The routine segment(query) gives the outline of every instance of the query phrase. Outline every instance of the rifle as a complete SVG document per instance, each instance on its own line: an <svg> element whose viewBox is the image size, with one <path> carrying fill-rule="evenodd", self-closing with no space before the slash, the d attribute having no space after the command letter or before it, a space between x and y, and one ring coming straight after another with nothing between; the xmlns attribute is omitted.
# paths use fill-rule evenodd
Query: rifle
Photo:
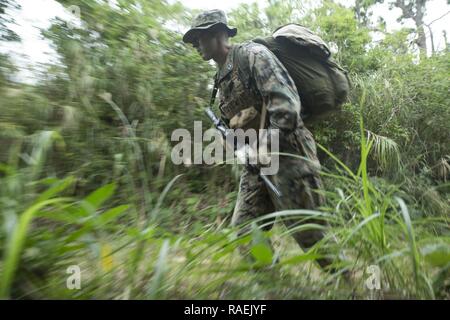
<svg viewBox="0 0 450 320"><path fill-rule="evenodd" d="M205 108L205 112L208 117L214 125L218 131L222 134L225 142L227 134L231 129L227 126L225 122L218 118L214 113L210 107ZM282 197L282 193L277 188L269 179L268 177L262 174L259 168L255 165L248 163L248 158L246 155L246 165L250 170L252 172L257 172L259 176L265 183L268 188L278 197ZM237 146L234 146L235 151ZM246 143L246 149L248 146Z"/></svg>

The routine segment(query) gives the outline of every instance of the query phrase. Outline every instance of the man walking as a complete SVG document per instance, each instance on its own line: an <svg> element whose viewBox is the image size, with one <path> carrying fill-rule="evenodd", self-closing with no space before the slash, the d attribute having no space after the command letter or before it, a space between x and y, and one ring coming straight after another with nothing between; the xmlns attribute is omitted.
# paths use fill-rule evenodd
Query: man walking
<svg viewBox="0 0 450 320"><path fill-rule="evenodd" d="M195 18L192 27L183 37L183 41L194 46L205 61L213 59L217 64L218 70L215 77L215 82L219 90L219 107L223 117L232 129L279 129L279 149L281 153L292 153L296 157L280 155L278 173L268 177L283 195L281 199L271 192L260 177L247 168L243 171L240 182L238 197L232 219L233 225L237 225L276 211L295 209L318 209L324 202L323 196L316 191L321 190L321 182L319 174L320 166L316 153L316 146L312 135L305 126L300 116L301 104L297 89L291 77L283 65L271 51L261 44L249 42L238 45L230 45L229 38L236 35L237 29L228 26L225 14L222 10L211 10L202 13ZM324 237L323 229L316 226L326 224L318 219L309 218L303 221L297 217L283 220L289 228L312 223L317 227L294 232L293 237L304 250L308 250ZM317 261L323 267L328 266L332 261L324 256ZM247 74L242 75L242 63ZM272 226L273 222L266 229Z"/></svg>

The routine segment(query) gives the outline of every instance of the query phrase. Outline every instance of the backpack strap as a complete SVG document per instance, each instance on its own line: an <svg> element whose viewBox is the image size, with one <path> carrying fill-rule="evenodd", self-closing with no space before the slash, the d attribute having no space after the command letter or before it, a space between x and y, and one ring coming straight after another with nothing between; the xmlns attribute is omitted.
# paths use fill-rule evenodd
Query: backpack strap
<svg viewBox="0 0 450 320"><path fill-rule="evenodd" d="M238 77L243 84L246 89L251 90L251 74L250 76L251 71L245 58L240 52L242 45L235 49L237 50L235 60L234 67L237 68ZM214 77L214 84L210 100L210 106L213 106L217 95L218 89L218 81L217 77ZM262 106L260 124L260 129L263 129L265 125L266 117L267 112L265 104L263 102Z"/></svg>
<svg viewBox="0 0 450 320"><path fill-rule="evenodd" d="M210 103L210 107L212 107L214 105L216 96L217 96L218 88L218 82L216 76L214 79L214 85L211 95Z"/></svg>
<svg viewBox="0 0 450 320"><path fill-rule="evenodd" d="M251 71L249 67L247 57L242 54L241 53L242 44L237 48L236 57L236 62L235 67L237 67L238 75L244 86L247 90L252 90L251 85ZM260 122L259 128L262 129L264 128L266 120L266 116L267 112L265 104L263 102L262 106Z"/></svg>
<svg viewBox="0 0 450 320"><path fill-rule="evenodd" d="M241 53L242 45L240 45L236 48L235 59L235 66L238 70L238 75L243 84L246 89L250 89L250 82L251 78L250 76L251 70L250 70L248 65L248 61L246 61L247 57L246 57Z"/></svg>
<svg viewBox="0 0 450 320"><path fill-rule="evenodd" d="M238 46L236 49L237 53L237 57L233 67L238 67L238 73L239 77L243 82L245 87L248 88L249 84L249 77L248 72L244 71L245 67L244 61L243 61L241 56L239 53L241 46L242 45L236 45ZM218 73L214 78L214 85L211 96L210 102L210 106L214 105L215 100L218 90Z"/></svg>
<svg viewBox="0 0 450 320"><path fill-rule="evenodd" d="M265 104L263 101L262 107L260 123L260 129L264 129L266 119L267 109Z"/></svg>

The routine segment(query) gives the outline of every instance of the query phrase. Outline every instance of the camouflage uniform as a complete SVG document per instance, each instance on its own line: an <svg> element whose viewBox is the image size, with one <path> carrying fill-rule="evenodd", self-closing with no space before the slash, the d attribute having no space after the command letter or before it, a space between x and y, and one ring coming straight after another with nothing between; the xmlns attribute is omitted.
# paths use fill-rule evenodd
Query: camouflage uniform
<svg viewBox="0 0 450 320"><path fill-rule="evenodd" d="M265 105L267 112L264 128L278 128L280 132L280 152L298 155L304 158L280 156L278 173L268 177L283 194L282 198L276 197L259 177L245 169L241 177L238 197L232 220L233 225L238 225L251 219L276 211L292 209L317 209L323 202L322 196L313 190L321 189L321 181L319 175L320 166L316 153L315 142L310 132L306 129L300 116L300 101L295 84L284 67L274 54L264 46L256 43L249 42L239 45L234 45L230 50L225 63L217 72L216 77L219 86L220 100L219 107L223 116L233 129L240 128L246 129L251 128L258 129L261 120L262 106ZM294 238L302 248L308 249L323 237L322 231L316 229L293 233ZM238 58L249 64L247 70L251 71L247 84L239 75L237 64ZM299 219L284 220L288 226L298 223ZM270 223L267 229L272 228ZM317 223L321 221L312 221Z"/></svg>
<svg viewBox="0 0 450 320"><path fill-rule="evenodd" d="M216 75L220 96L219 107L223 117L229 124L231 128L256 129L261 127L280 129L279 151L301 156L302 158L279 156L279 170L276 175L268 176L283 195L281 199L272 194L258 175L244 168L241 178L238 197L231 223L236 225L275 211L294 209L317 209L323 202L323 197L314 191L321 188L321 181L319 175L320 165L317 158L315 142L310 132L306 129L300 116L301 103L295 84L285 68L272 52L260 44L250 42L232 46L227 56L226 62L220 67ZM219 25L224 26L230 37L236 35L236 28L228 27L225 13L220 10L210 10L199 15L195 18L191 29L187 31L183 38L184 42L198 45L197 38L200 33ZM295 239L303 249L308 249L323 237L322 231L316 229L293 233ZM260 123L263 104L268 112L264 123ZM290 227L298 223L300 219L282 220ZM309 223L322 223L309 219ZM242 75L242 69L249 71ZM325 265L325 259L318 262ZM266 229L272 226L272 221Z"/></svg>

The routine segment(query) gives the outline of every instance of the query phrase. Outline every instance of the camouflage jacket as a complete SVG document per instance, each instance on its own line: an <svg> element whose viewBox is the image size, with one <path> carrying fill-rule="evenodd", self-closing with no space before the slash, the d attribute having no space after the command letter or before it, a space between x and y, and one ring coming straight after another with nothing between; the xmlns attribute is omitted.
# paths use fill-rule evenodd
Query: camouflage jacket
<svg viewBox="0 0 450 320"><path fill-rule="evenodd" d="M300 100L294 83L287 71L274 54L263 45L251 42L232 46L225 62L216 75L219 87L220 100L219 105L222 115L229 123L232 128L252 128L256 129L260 128L260 117L263 103L266 107L267 113L264 128L278 128L285 131L292 131L301 123L300 112ZM238 67L238 59L244 64L248 74L242 74Z"/></svg>
<svg viewBox="0 0 450 320"><path fill-rule="evenodd" d="M315 142L311 133L306 129L300 116L301 103L295 84L285 68L275 55L263 45L251 42L232 46L225 62L216 74L219 90L219 107L223 117L229 124L232 129L240 128L244 129L275 128L280 129L279 152L299 155L305 160L297 160L302 162L301 169L304 175L316 174L320 168L320 164L317 158ZM265 124L261 123L261 116L263 103L267 111L265 118ZM249 70L248 74L240 74L242 63L247 64L245 69ZM292 164L293 159L286 159L285 164ZM242 59L238 65L237 59Z"/></svg>

